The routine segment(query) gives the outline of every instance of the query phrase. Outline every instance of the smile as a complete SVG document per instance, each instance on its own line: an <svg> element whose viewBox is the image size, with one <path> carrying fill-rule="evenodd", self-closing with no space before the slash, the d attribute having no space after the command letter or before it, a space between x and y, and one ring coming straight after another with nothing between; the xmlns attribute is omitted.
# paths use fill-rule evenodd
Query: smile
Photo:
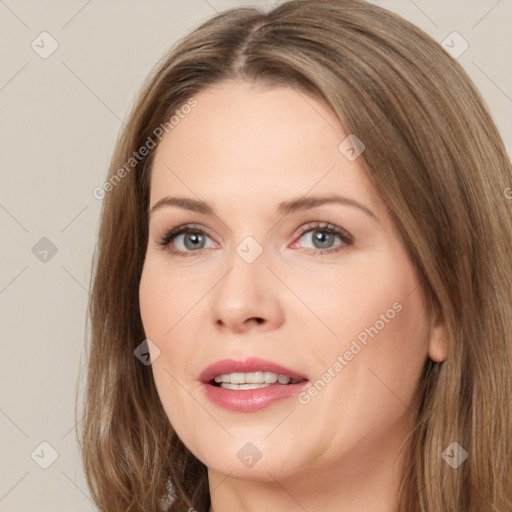
<svg viewBox="0 0 512 512"><path fill-rule="evenodd" d="M254 412L267 407L274 403L291 397L299 393L309 381L306 377L295 371L284 367L274 362L254 357L246 360L238 360L226 359L219 361L208 367L202 372L200 378L203 389L208 399L216 405L228 410L242 412Z"/></svg>

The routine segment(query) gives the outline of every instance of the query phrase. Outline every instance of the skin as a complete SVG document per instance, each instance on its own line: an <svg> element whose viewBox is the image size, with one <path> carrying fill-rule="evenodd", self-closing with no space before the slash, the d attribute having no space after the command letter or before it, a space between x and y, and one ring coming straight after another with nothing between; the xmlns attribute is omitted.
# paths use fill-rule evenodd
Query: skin
<svg viewBox="0 0 512 512"><path fill-rule="evenodd" d="M323 102L287 86L266 87L228 80L196 94L197 106L163 139L156 151L151 181L150 208L165 196L199 198L211 204L215 215L206 215L168 205L153 211L149 223L149 240L140 286L140 308L146 335L152 341L153 373L159 395L172 426L189 449L207 466L213 511L304 510L393 512L405 453L399 450L414 422L421 373L427 358L442 362L446 356L446 330L442 317L427 313L416 273L387 209L366 176L361 157L351 162L337 147L348 136L334 114ZM377 322L397 302L402 308L306 405L291 397L255 413L231 412L211 403L203 394L198 377L203 368L220 359L259 356L291 367L316 382L351 345L357 335ZM282 216L275 209L282 200L335 193L357 201L372 211L376 219L354 206L329 203ZM184 244L186 235L177 236L164 250L157 243L169 229L188 223L199 224L206 234L201 253L186 257L171 254L170 249L194 252L194 243ZM336 236L322 246L311 237L317 227L301 235L297 229L314 221L329 222L348 231L355 239L349 246ZM247 236L252 236L264 250L253 263L247 263L235 250ZM253 443L263 455L253 467L245 467L236 454L247 442ZM323 254L322 250L341 248L338 252Z"/></svg>

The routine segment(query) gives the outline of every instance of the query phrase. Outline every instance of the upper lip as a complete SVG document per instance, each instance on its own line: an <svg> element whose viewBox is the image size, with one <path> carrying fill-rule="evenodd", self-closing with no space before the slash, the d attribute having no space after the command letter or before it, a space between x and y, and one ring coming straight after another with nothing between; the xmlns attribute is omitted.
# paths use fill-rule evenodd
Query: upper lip
<svg viewBox="0 0 512 512"><path fill-rule="evenodd" d="M201 373L199 378L201 382L208 383L218 375L234 373L244 373L260 371L268 371L287 376L293 379L307 379L307 377L296 371L269 360L257 357L251 357L243 360L227 359L220 360L205 368Z"/></svg>

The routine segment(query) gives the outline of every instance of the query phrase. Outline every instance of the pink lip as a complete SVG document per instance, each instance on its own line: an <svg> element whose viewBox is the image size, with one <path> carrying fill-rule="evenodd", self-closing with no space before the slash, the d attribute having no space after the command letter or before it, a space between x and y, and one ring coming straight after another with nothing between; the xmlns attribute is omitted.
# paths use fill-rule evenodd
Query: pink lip
<svg viewBox="0 0 512 512"><path fill-rule="evenodd" d="M269 406L275 402L298 394L308 383L307 377L295 371L271 361L255 357L243 361L230 359L221 360L207 367L201 374L199 378L207 398L215 404L228 410L242 412L254 412ZM212 385L211 381L218 375L239 372L246 373L255 371L268 371L287 376L293 379L305 379L298 383L285 385L276 384L257 389L247 390L231 390Z"/></svg>

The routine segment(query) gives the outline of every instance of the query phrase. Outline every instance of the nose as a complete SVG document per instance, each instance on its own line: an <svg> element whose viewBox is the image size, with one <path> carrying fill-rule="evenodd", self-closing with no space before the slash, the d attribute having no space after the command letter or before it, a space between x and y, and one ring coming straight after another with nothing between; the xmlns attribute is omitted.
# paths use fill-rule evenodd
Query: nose
<svg viewBox="0 0 512 512"><path fill-rule="evenodd" d="M211 298L211 310L212 320L217 328L226 332L241 333L254 330L267 331L278 328L284 322L284 314L283 305L279 296L279 281L271 271L267 268L265 259L262 255L254 262L248 263L235 254L231 268L215 288Z"/></svg>

